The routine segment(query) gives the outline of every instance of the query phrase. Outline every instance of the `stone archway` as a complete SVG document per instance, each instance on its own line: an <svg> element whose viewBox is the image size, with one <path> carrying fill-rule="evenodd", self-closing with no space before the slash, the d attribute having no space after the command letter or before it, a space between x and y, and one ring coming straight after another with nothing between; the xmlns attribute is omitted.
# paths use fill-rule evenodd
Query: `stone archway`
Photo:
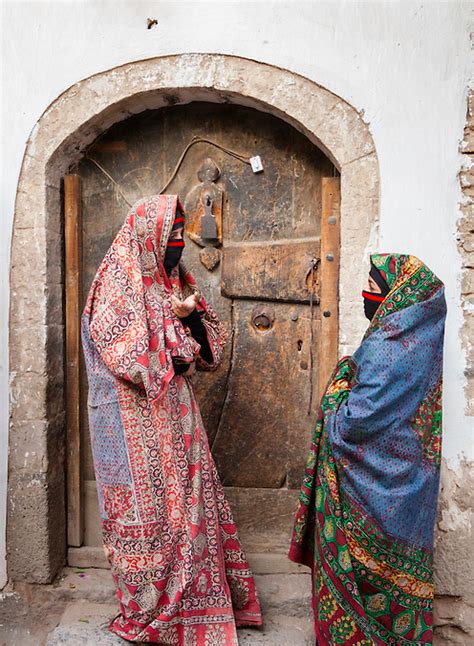
<svg viewBox="0 0 474 646"><path fill-rule="evenodd" d="M159 57L132 63L97 74L70 87L49 106L31 132L22 164L15 207L11 270L10 339L11 409L9 475L9 506L7 536L9 575L11 579L44 583L52 579L64 562L66 548L65 531L64 437L65 421L64 392L64 355L61 178L82 155L86 146L114 123L143 110L193 101L228 102L245 105L273 114L289 123L325 152L341 172L341 200L340 345L342 350L350 349L349 339L357 340L364 328L362 313L357 317L353 308L359 292L351 277L358 272L378 217L379 171L375 146L367 125L360 114L344 100L308 79L284 69L238 57L212 54L185 54Z"/></svg>

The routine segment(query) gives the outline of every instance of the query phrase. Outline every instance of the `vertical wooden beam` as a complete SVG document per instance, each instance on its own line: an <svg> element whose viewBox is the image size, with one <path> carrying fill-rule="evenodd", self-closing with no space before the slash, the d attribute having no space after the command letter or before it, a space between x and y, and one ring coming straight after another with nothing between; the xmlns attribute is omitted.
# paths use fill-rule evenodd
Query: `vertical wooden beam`
<svg viewBox="0 0 474 646"><path fill-rule="evenodd" d="M332 371L338 359L339 315L339 274L340 252L340 177L322 177L321 253L320 294L321 328L319 378L319 393L322 394Z"/></svg>
<svg viewBox="0 0 474 646"><path fill-rule="evenodd" d="M78 174L69 174L64 177L65 254L65 294L66 316L66 405L67 427L67 507L68 545L73 546L81 546L83 538L82 488L80 430L80 353L81 349L80 334L80 302L82 238L81 180Z"/></svg>

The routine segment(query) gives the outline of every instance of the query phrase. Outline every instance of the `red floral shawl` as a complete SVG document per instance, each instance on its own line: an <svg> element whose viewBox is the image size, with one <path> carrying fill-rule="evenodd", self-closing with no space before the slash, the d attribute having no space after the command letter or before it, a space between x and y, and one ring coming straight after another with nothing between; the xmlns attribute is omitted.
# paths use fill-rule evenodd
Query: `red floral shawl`
<svg viewBox="0 0 474 646"><path fill-rule="evenodd" d="M182 262L167 275L162 262L178 205L183 210L176 195L154 195L141 199L131 207L123 224L99 268L90 290L86 308L89 314L90 336L105 364L114 375L146 388L149 401L156 401L162 397L174 373L172 357L179 357L188 362L196 361L196 368L209 371L219 364L228 333L204 298L200 298L196 308L202 313L213 357L213 364L207 364L199 355L200 346L187 331L173 310L170 297L173 293L183 298L197 290L196 282L191 273Z"/></svg>

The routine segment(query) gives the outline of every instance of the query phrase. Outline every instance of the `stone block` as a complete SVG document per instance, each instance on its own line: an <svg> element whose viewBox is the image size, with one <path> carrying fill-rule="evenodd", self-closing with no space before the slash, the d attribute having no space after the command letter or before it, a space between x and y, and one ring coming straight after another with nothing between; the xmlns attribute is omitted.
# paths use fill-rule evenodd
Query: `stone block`
<svg viewBox="0 0 474 646"><path fill-rule="evenodd" d="M309 618L312 616L311 601L311 575L307 573L280 575L276 574L260 575L255 575L255 582L260 601L262 606L262 610L265 615L270 615L276 611L286 616L292 616L296 618Z"/></svg>
<svg viewBox="0 0 474 646"><path fill-rule="evenodd" d="M69 547L68 551L67 560L68 565L72 567L101 568L108 570L109 566L103 547L84 545L80 547Z"/></svg>
<svg viewBox="0 0 474 646"><path fill-rule="evenodd" d="M457 471L451 470L443 460L441 487L435 536L435 587L437 595L464 597L474 596L474 564L471 556L473 540L472 531L474 524L474 473L471 463L462 463Z"/></svg>
<svg viewBox="0 0 474 646"><path fill-rule="evenodd" d="M15 423L15 436L11 439L9 449L9 470L18 473L34 473L46 470L46 464L45 449L49 432L49 422L43 419L38 420L17 420Z"/></svg>
<svg viewBox="0 0 474 646"><path fill-rule="evenodd" d="M30 187L24 184L17 190L16 205L16 216L14 229L40 230L45 228L46 223L48 231L61 231L60 225L61 197L59 188L47 185L43 185L41 191L39 187Z"/></svg>
<svg viewBox="0 0 474 646"><path fill-rule="evenodd" d="M471 646L474 641L474 605L471 601L470 605L458 597L441 596L435 598L434 609L434 623L435 627L433 644L436 646L443 646L446 644L464 646Z"/></svg>
<svg viewBox="0 0 474 646"><path fill-rule="evenodd" d="M460 152L465 153L474 153L474 128L470 127L467 127L464 132L464 136L462 141L460 145Z"/></svg>
<svg viewBox="0 0 474 646"><path fill-rule="evenodd" d="M52 585L42 586L33 586L36 594L46 599L53 604L59 603L63 601L72 602L83 600L93 603L102 604L109 604L117 602L113 580L109 569L98 569L93 567L85 569L74 567L65 567L58 578ZM14 585L22 591L25 584L20 589L18 584Z"/></svg>
<svg viewBox="0 0 474 646"><path fill-rule="evenodd" d="M18 374L14 374L11 380L11 399L12 421L14 425L17 420L25 421L28 420L38 420L47 418L47 380L44 374L33 372L25 372ZM10 440L16 441L14 433Z"/></svg>
<svg viewBox="0 0 474 646"><path fill-rule="evenodd" d="M49 322L55 324L62 324L63 320L62 307L62 293L63 289L61 285L39 285L35 283L36 279L32 277L29 288L26 282L19 284L18 278L13 281L16 285L12 285L12 296L16 301L10 312L10 332L16 331L19 339L24 338L27 334L31 336L36 334L36 329L40 328ZM14 349L16 345L14 341L13 345Z"/></svg>
<svg viewBox="0 0 474 646"><path fill-rule="evenodd" d="M311 601L311 584L309 575L292 574L255 576L264 618L264 629L242 628L238 630L239 645L284 646L313 646L314 640ZM79 574L70 571L60 584L62 589L69 588L68 598L72 600L67 604L58 626L49 633L46 644L50 646L91 644L89 646L109 646L123 642L107 631L107 625L118 612L118 604L104 597L101 601L91 599L87 591L103 588L102 577L97 578L91 570L87 570L83 579ZM92 578L87 578L90 573Z"/></svg>
<svg viewBox="0 0 474 646"><path fill-rule="evenodd" d="M25 594L7 588L0 595L0 645L5 646L43 646L46 635L59 623L65 604L60 600L56 603L52 604L40 595L33 600L31 594L31 589L24 590Z"/></svg>
<svg viewBox="0 0 474 646"><path fill-rule="evenodd" d="M18 325L12 321L10 332L10 356L11 360L15 365L15 373L13 376L13 384L18 376L29 373L43 374L47 374L47 358L46 353L47 327L43 324L38 323L36 326L26 324Z"/></svg>
<svg viewBox="0 0 474 646"><path fill-rule="evenodd" d="M459 172L459 178L461 187L463 190L464 194L470 197L474 197L474 167L471 163L468 168L464 169Z"/></svg>
<svg viewBox="0 0 474 646"><path fill-rule="evenodd" d="M465 401L464 410L470 416L474 415L474 372L473 365L474 361L473 352L474 343L473 318L472 314L474 305L474 164L474 94L471 88L468 95L468 103L464 138L459 150L464 153L464 157L459 174L460 185L463 193L463 198L460 205L462 216L458 222L457 238L462 267L461 282L462 305L464 312L464 324L460 331L463 348L466 354L466 363L465 374L467 378L465 385ZM474 584L470 591L474 591Z"/></svg>
<svg viewBox="0 0 474 646"><path fill-rule="evenodd" d="M238 640L239 646L314 646L314 631L312 621L307 619L303 621L300 619L282 614L278 614L277 616L273 616L265 621L263 630L244 628L238 629Z"/></svg>
<svg viewBox="0 0 474 646"><path fill-rule="evenodd" d="M76 644L81 645L85 644L96 645L123 644L123 640L107 631L107 627L110 621L118 613L117 604L99 604L84 600L79 600L68 604L60 620L60 624L47 639L47 646L71 645Z"/></svg>
<svg viewBox="0 0 474 646"><path fill-rule="evenodd" d="M55 231L49 231L46 240L46 260L47 282L49 284L62 284L64 281L63 261L64 251L63 235Z"/></svg>
<svg viewBox="0 0 474 646"><path fill-rule="evenodd" d="M474 293L474 271L464 271L461 282L461 293L464 295L468 295Z"/></svg>
<svg viewBox="0 0 474 646"><path fill-rule="evenodd" d="M8 574L14 581L22 580L48 582L55 576L59 568L64 565L65 553L65 485L64 462L65 450L64 415L59 414L48 422L43 419L27 419L29 396L22 397L16 400L17 409L13 421L17 433L11 434L10 447L9 480L8 501L9 505L7 533L8 537ZM24 377L32 377L35 383L41 379L44 387L45 381L40 375L28 374ZM25 393L35 389L30 380L26 380ZM44 414L43 404L40 408Z"/></svg>
<svg viewBox="0 0 474 646"><path fill-rule="evenodd" d="M100 108L97 104L97 97L88 88L88 83L81 83L74 86L64 93L54 102L49 107L42 115L41 122L36 124L31 133L28 144L28 155L36 159L44 165L49 160L53 157L58 147L86 122Z"/></svg>
<svg viewBox="0 0 474 646"><path fill-rule="evenodd" d="M13 286L19 288L23 287L31 290L37 286L42 286L46 275L46 266L45 262L46 252L46 233L44 229L39 228L33 229L17 228L14 232L12 240L12 264L11 277Z"/></svg>
<svg viewBox="0 0 474 646"><path fill-rule="evenodd" d="M321 133L320 138L325 147L332 152L338 163L339 168L343 167L352 162L371 154L375 154L375 147L367 124L365 124L358 112L340 98L314 130ZM344 144L350 139L352 143L350 149Z"/></svg>
<svg viewBox="0 0 474 646"><path fill-rule="evenodd" d="M55 508L52 502L52 497L60 492L54 482L50 482L45 473L33 474L11 473L8 494L9 508L9 522L7 528L8 546L7 557L9 577L16 581L25 581L47 583L53 579L62 563L62 559L58 564L58 556L55 544L58 542L62 544L62 550L64 555L64 535L61 531L61 527L54 527L53 519L64 510Z"/></svg>
<svg viewBox="0 0 474 646"><path fill-rule="evenodd" d="M367 326L360 295L361 284L353 279L354 276L361 276L361 265L365 259L367 272L370 271L368 253L376 250L367 246L369 237L375 242L377 235L376 231L379 205L378 184L378 162L376 154L373 153L344 166L341 175L341 251L340 274L340 341L341 349L345 354L353 352L358 345Z"/></svg>

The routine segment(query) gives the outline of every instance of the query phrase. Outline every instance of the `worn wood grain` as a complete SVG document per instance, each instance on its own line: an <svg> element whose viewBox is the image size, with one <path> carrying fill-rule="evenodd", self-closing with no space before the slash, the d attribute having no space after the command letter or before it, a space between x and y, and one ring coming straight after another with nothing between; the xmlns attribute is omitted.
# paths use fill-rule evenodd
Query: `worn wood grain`
<svg viewBox="0 0 474 646"><path fill-rule="evenodd" d="M339 287L340 239L340 177L322 177L321 247L320 294L321 328L320 347L319 380L318 393L320 397L338 358L339 310Z"/></svg>
<svg viewBox="0 0 474 646"><path fill-rule="evenodd" d="M223 409L213 444L213 452L220 475L225 485L236 487L295 487L299 486L309 444L312 424L317 411L317 401L313 402L312 414L307 416L310 382L309 376L310 328L309 308L305 305L278 302L264 303L254 300L241 300L234 312L234 341L232 362ZM256 327L253 323L254 316L265 314L270 322L268 329ZM319 321L315 320L314 325L317 339L319 332ZM315 366L319 365L317 347Z"/></svg>
<svg viewBox="0 0 474 646"><path fill-rule="evenodd" d="M248 298L268 300L298 302L309 302L309 296L307 280L308 271L312 258L320 259L320 237L313 238L309 237L303 240L285 240L245 243L244 242L227 244L223 258L222 277L222 293L229 298Z"/></svg>
<svg viewBox="0 0 474 646"><path fill-rule="evenodd" d="M82 545L83 527L81 453L81 434L80 423L81 407L80 384L80 306L82 235L81 208L81 178L77 173L64 176L65 261L66 359L67 470L67 532L69 545L78 546Z"/></svg>

